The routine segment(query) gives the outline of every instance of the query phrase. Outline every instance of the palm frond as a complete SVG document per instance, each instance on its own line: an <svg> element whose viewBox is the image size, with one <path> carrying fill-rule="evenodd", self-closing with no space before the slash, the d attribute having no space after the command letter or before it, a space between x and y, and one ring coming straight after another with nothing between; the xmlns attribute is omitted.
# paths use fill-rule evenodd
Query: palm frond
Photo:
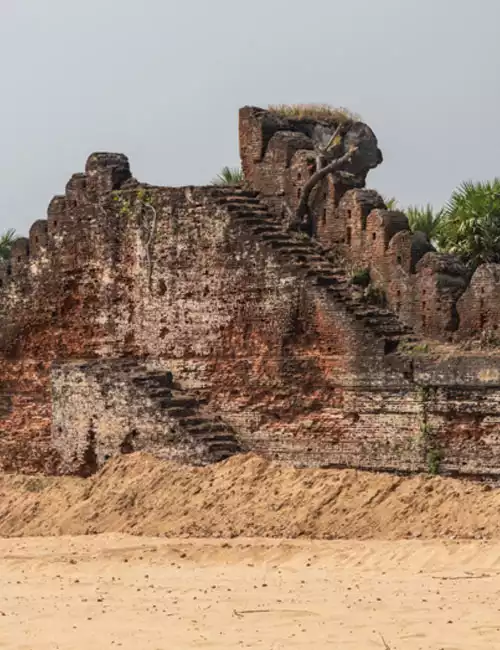
<svg viewBox="0 0 500 650"><path fill-rule="evenodd" d="M446 249L462 257L470 266L474 267L483 262L500 262L500 179L496 178L491 181L481 182L465 181L455 190L444 208L440 232L440 238Z"/></svg>
<svg viewBox="0 0 500 650"><path fill-rule="evenodd" d="M426 234L429 240L433 240L436 235L442 218L443 211L435 212L433 207L430 203L425 206L409 206L406 211L410 228L413 232L422 232Z"/></svg>
<svg viewBox="0 0 500 650"><path fill-rule="evenodd" d="M244 181L244 176L243 171L239 168L232 168L226 165L213 180L212 183L214 185L235 185L239 184Z"/></svg>
<svg viewBox="0 0 500 650"><path fill-rule="evenodd" d="M0 236L0 259L10 259L11 249L13 244L19 237L14 229L10 228L1 235Z"/></svg>

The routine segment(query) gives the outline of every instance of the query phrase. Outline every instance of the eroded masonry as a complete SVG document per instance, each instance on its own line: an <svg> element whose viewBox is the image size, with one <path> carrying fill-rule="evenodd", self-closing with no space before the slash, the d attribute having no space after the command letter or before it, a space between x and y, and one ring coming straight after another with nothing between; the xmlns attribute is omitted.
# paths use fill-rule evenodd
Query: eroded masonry
<svg viewBox="0 0 500 650"><path fill-rule="evenodd" d="M89 157L85 171L70 178L65 193L51 201L46 220L35 221L27 238L17 241L0 274L1 399L0 404L0 467L9 471L92 474L112 455L146 449L159 457L200 464L217 461L245 450L300 466L345 466L407 472L424 470L475 476L500 475L500 357L496 334L500 321L500 266L484 264L470 277L459 259L435 252L423 234L410 232L405 214L387 210L379 193L365 188L367 173L383 160L377 146L367 164L345 178L327 177L313 193L311 229L306 233L290 227L305 182L314 171L313 137L332 125L288 118L249 106L240 111L240 148L246 183L240 187L153 187L134 180L124 155L99 153ZM377 139L361 122L353 129L375 144Z"/></svg>

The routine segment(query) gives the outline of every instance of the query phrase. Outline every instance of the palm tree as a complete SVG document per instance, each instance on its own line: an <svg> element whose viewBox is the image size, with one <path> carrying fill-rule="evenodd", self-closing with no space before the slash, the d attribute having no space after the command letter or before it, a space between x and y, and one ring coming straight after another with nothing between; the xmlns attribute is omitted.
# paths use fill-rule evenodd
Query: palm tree
<svg viewBox="0 0 500 650"><path fill-rule="evenodd" d="M442 218L443 210L435 212L431 204L427 204L426 206L409 206L405 211L408 218L410 229L414 232L420 231L425 233L430 241L437 238L439 232L439 228Z"/></svg>
<svg viewBox="0 0 500 650"><path fill-rule="evenodd" d="M212 182L213 185L238 185L244 181L244 176L243 171L239 168L233 168L225 166Z"/></svg>
<svg viewBox="0 0 500 650"><path fill-rule="evenodd" d="M483 262L500 262L500 179L496 178L492 181L475 183L471 181L465 182L456 189L444 209L439 230L439 241L442 247L449 251L458 255L472 268Z"/></svg>
<svg viewBox="0 0 500 650"><path fill-rule="evenodd" d="M11 250L13 243L19 238L16 233L15 229L9 228L4 234L0 236L0 259L5 259L5 260L10 258Z"/></svg>
<svg viewBox="0 0 500 650"><path fill-rule="evenodd" d="M436 237L439 225L442 215L442 211L435 212L430 204L423 206L410 206L406 208L401 207L398 200L394 197L382 197L387 210L395 211L396 210L401 210L407 215L410 229L414 232L419 231L425 233L430 240Z"/></svg>

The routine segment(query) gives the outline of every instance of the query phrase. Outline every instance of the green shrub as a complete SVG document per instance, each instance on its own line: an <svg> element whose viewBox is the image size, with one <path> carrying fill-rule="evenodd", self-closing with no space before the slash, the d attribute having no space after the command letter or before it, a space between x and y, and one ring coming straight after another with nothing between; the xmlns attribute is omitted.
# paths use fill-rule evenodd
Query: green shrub
<svg viewBox="0 0 500 650"><path fill-rule="evenodd" d="M367 287L370 283L370 274L369 269L365 268L366 269L361 269L354 272L351 278L351 283L358 286Z"/></svg>

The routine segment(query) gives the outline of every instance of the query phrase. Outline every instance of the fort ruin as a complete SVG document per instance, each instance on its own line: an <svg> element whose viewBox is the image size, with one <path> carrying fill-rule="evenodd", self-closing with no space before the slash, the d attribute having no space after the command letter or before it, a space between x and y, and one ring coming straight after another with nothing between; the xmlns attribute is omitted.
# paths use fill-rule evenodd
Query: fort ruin
<svg viewBox="0 0 500 650"><path fill-rule="evenodd" d="M422 471L495 479L500 473L500 349L496 345L500 314L500 265L484 264L471 276L457 257L438 253L421 233L411 233L404 213L387 210L381 195L365 187L368 171L381 161L381 155L347 178L326 177L313 193L310 234L291 228L305 182L314 171L313 132L326 126L319 121L288 118L262 109L247 107L240 110L240 152L246 183L240 187L155 187L134 180L126 156L99 152L89 157L84 172L71 177L64 195L53 197L45 220L35 221L27 237L17 241L0 271L1 406L0 415L0 466L4 471L91 474L113 455L144 449L164 458L199 464L217 461L244 450L299 466L350 467L408 473ZM369 127L359 122L357 128L377 143ZM357 283L356 274L369 271L366 282Z"/></svg>

